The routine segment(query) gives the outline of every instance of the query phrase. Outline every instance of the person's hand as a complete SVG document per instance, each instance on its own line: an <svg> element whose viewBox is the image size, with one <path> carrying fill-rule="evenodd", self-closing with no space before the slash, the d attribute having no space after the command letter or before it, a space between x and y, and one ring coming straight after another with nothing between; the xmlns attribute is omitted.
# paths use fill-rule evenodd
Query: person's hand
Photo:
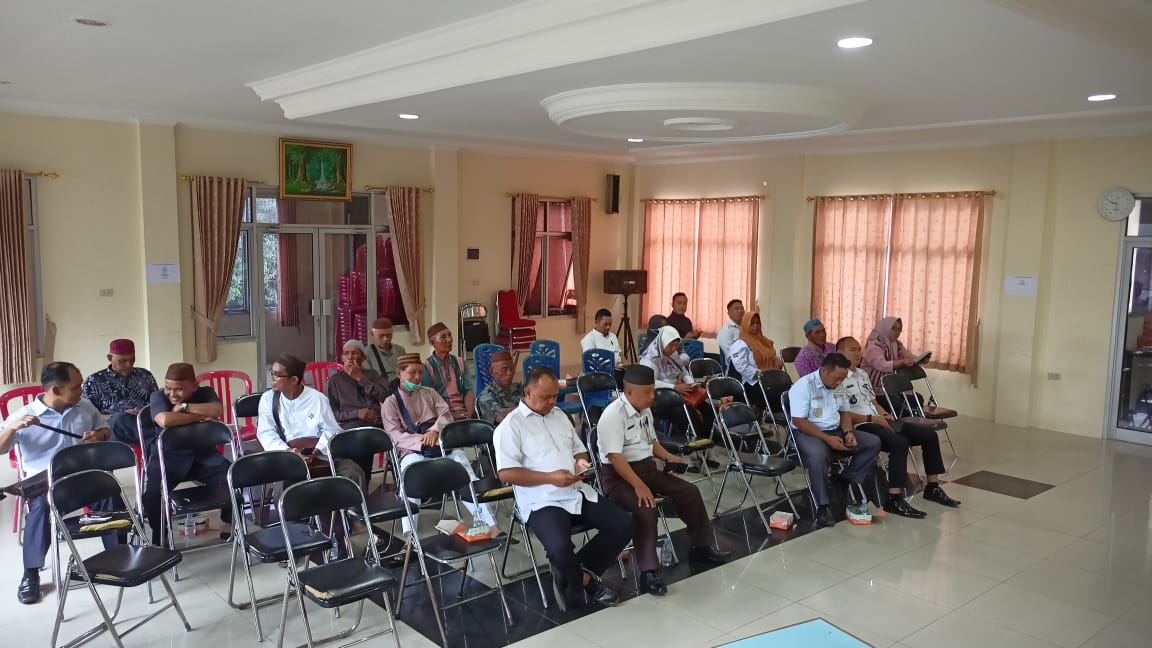
<svg viewBox="0 0 1152 648"><path fill-rule="evenodd" d="M886 415L881 416L874 416L872 422L887 430L892 431L890 423L890 417Z"/></svg>
<svg viewBox="0 0 1152 648"><path fill-rule="evenodd" d="M15 429L25 429L29 427L36 426L40 424L38 417L32 416L24 416L16 421Z"/></svg>
<svg viewBox="0 0 1152 648"><path fill-rule="evenodd" d="M438 441L438 431L434 430L431 430L423 435L422 434L421 441L422 445L430 447L436 445Z"/></svg>
<svg viewBox="0 0 1152 648"><path fill-rule="evenodd" d="M682 457L677 455L669 455L665 461L665 463L686 464L686 460Z"/></svg>
<svg viewBox="0 0 1152 648"><path fill-rule="evenodd" d="M370 422L376 422L378 419L378 412L372 408L362 408L357 411L357 417L362 420Z"/></svg>
<svg viewBox="0 0 1152 648"><path fill-rule="evenodd" d="M655 508L655 501L653 493L646 484L641 483L635 490L637 497L639 506L643 508Z"/></svg>
<svg viewBox="0 0 1152 648"><path fill-rule="evenodd" d="M575 472L578 473L582 472L590 468L592 464L587 459L580 458L575 461Z"/></svg>
<svg viewBox="0 0 1152 648"><path fill-rule="evenodd" d="M906 368L914 366L915 363L913 359L909 358L905 358L903 359L899 359L894 362L894 366L898 368Z"/></svg>
<svg viewBox="0 0 1152 648"><path fill-rule="evenodd" d="M853 431L847 431L844 435L844 443L846 447L852 448L857 446L857 440L855 435Z"/></svg>
<svg viewBox="0 0 1152 648"><path fill-rule="evenodd" d="M694 390L696 386L689 384L685 383L681 381L677 381L673 387L676 391L682 395L684 395Z"/></svg>
<svg viewBox="0 0 1152 648"><path fill-rule="evenodd" d="M826 442L832 450L843 452L849 451L847 447L842 439L834 435L828 435Z"/></svg>
<svg viewBox="0 0 1152 648"><path fill-rule="evenodd" d="M104 436L101 432L95 431L87 431L83 433L81 441L83 443L89 443L101 441L103 440Z"/></svg>
<svg viewBox="0 0 1152 648"><path fill-rule="evenodd" d="M138 409L140 408L133 408L125 410L125 412L134 416L138 414L140 410Z"/></svg>
<svg viewBox="0 0 1152 648"><path fill-rule="evenodd" d="M561 469L547 473L549 476L549 483L555 486L562 488L569 487L583 480L571 471Z"/></svg>

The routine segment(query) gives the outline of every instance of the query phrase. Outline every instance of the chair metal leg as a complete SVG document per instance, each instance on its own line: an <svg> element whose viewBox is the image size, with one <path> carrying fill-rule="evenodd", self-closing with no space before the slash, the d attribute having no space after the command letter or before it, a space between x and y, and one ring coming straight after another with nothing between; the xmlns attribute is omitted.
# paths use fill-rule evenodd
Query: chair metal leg
<svg viewBox="0 0 1152 648"><path fill-rule="evenodd" d="M509 540L514 536L516 526L521 526L523 542L536 580L543 607L548 609L548 603L539 569L527 527L514 514L510 523L508 535ZM507 574L507 564L510 550L511 542L506 542L504 548L500 574L505 579L514 580L527 575L528 569L511 575Z"/></svg>
<svg viewBox="0 0 1152 648"><path fill-rule="evenodd" d="M279 629L278 648L283 648L283 643L286 632L287 610L290 590L292 585L292 579L290 573L286 579L282 600L280 624Z"/></svg>
<svg viewBox="0 0 1152 648"><path fill-rule="evenodd" d="M407 577L412 551L410 534L405 543L403 550L405 554L397 597L397 605L395 613L397 619L401 618L402 609L404 597L404 592L407 585Z"/></svg>
<svg viewBox="0 0 1152 648"><path fill-rule="evenodd" d="M297 599L306 634L306 647L311 648L314 646L312 634L304 600L304 596L298 596ZM281 638L283 637L285 629L283 626L281 629Z"/></svg>
<svg viewBox="0 0 1152 648"><path fill-rule="evenodd" d="M464 561L461 571L460 586L458 590L456 598L459 599L463 599L466 582L466 574L471 561L470 559Z"/></svg>
<svg viewBox="0 0 1152 648"><path fill-rule="evenodd" d="M180 618L184 626L186 631L191 631L191 627L166 576L162 574L159 578L170 599L171 604Z"/></svg>
<svg viewBox="0 0 1152 648"><path fill-rule="evenodd" d="M714 518L719 515L719 507L724 489L725 488L728 476L731 471L731 462L725 468L725 470L720 487L716 490L716 498L713 515Z"/></svg>
<svg viewBox="0 0 1152 648"><path fill-rule="evenodd" d="M494 553L489 553L489 557L493 570L494 577L496 581L497 590L509 625L515 624L514 623L505 595L503 582L497 569Z"/></svg>
<svg viewBox="0 0 1152 648"><path fill-rule="evenodd" d="M423 573L423 578L432 605L433 611L441 638L441 645L447 647L448 645L444 623L442 616L443 614L426 565L421 551L417 550L417 559L420 563L421 570Z"/></svg>

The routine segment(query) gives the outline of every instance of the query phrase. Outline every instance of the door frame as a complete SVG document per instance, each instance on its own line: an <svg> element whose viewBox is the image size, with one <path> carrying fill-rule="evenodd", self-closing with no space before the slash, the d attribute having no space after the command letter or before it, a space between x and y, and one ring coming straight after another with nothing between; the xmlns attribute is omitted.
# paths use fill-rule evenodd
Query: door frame
<svg viewBox="0 0 1152 648"><path fill-rule="evenodd" d="M1121 375L1127 330L1128 308L1128 297L1131 289L1132 271L1132 258L1135 250L1142 248L1152 248L1152 236L1139 237L1126 236L1121 238L1116 280L1112 326L1112 339L1109 356L1104 429L1106 438L1146 445L1152 445L1152 431L1143 432L1120 427L1118 422Z"/></svg>

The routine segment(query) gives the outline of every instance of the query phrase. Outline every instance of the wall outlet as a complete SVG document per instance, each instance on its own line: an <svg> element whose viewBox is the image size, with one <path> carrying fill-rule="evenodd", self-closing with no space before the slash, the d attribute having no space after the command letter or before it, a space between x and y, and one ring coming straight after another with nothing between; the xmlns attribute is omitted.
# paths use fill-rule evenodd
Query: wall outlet
<svg viewBox="0 0 1152 648"><path fill-rule="evenodd" d="M1058 381L1062 379L1061 373L1057 372L1047 372L1047 379L1051 381Z"/></svg>
<svg viewBox="0 0 1152 648"><path fill-rule="evenodd" d="M110 288L100 288L99 291L99 297L114 297L114 289Z"/></svg>

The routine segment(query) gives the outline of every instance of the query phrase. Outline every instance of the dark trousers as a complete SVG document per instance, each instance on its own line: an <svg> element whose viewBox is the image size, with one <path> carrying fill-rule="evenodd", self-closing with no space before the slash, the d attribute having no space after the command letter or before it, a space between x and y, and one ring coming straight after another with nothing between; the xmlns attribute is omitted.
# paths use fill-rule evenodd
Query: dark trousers
<svg viewBox="0 0 1152 648"><path fill-rule="evenodd" d="M699 491L695 485L659 470L653 457L638 462L629 462L629 466L653 493L671 498L679 516L684 522L691 537L692 547L710 547L715 540L711 521ZM639 571L659 570L661 566L657 555L658 521L657 508L640 506L633 486L618 475L611 464L605 464L601 473L606 494L609 499L632 513L634 521L633 544Z"/></svg>
<svg viewBox="0 0 1152 648"><path fill-rule="evenodd" d="M828 505L828 468L829 460L834 451L822 439L797 431L795 435L796 443L802 460L807 470L810 487L817 506ZM877 460L881 447L881 441L877 436L865 431L857 430L855 434L858 445L848 465L842 472L843 477L856 484L862 484L864 479L870 474ZM843 433L838 429L825 431L827 434L843 438Z"/></svg>
<svg viewBox="0 0 1152 648"><path fill-rule="evenodd" d="M107 420L112 431L112 440L119 441L134 446L139 446L139 436L136 416L128 413L115 413Z"/></svg>
<svg viewBox="0 0 1152 648"><path fill-rule="evenodd" d="M212 486L227 484L227 474L230 463L222 456L212 451L194 455L190 452L169 452L166 466L169 494L182 482L193 481ZM160 545L161 529L164 525L162 513L162 477L155 446L153 447L145 467L146 484L142 499L144 512L152 531L152 543ZM229 506L221 509L221 521L231 524L232 519L232 510Z"/></svg>
<svg viewBox="0 0 1152 648"><path fill-rule="evenodd" d="M600 575L615 562L620 553L632 538L634 525L632 515L611 502L601 498L597 502L583 501L580 515L572 515L559 506L549 506L531 512L527 524L543 545L547 556L553 567L553 579L559 578L562 586L578 586L582 581L581 566L594 574ZM572 524L581 524L595 529L597 534L576 553L571 537Z"/></svg>
<svg viewBox="0 0 1152 648"><path fill-rule="evenodd" d="M888 481L891 488L905 488L907 484L907 468L909 447L920 446L927 476L943 474L945 470L938 437L936 431L923 426L905 424L899 421L889 421L892 432L875 423L859 425L859 429L866 430L880 438L883 451L889 453Z"/></svg>
<svg viewBox="0 0 1152 648"><path fill-rule="evenodd" d="M40 569L44 567L47 553L51 545L51 511L47 496L41 496L28 500L28 511L25 521L23 549L23 563L25 569ZM88 507L93 511L112 511L125 509L117 497L96 501ZM118 530L101 536L104 548L108 549L119 544Z"/></svg>

